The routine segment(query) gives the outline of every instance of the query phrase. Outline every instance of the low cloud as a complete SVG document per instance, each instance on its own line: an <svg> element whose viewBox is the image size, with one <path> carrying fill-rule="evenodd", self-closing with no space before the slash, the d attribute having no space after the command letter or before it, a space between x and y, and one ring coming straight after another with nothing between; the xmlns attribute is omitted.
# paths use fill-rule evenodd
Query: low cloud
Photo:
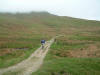
<svg viewBox="0 0 100 75"><path fill-rule="evenodd" d="M62 16L68 16L80 18L89 19L96 20L100 20L100 14L99 16L100 10L99 11L100 7L100 1L98 0L0 0L0 12L22 12L37 11L47 11L53 14L59 15Z"/></svg>

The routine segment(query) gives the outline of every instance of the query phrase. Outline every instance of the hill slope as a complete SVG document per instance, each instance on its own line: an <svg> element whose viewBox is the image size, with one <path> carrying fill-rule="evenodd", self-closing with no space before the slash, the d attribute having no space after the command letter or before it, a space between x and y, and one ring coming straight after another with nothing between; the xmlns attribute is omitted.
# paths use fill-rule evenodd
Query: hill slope
<svg viewBox="0 0 100 75"><path fill-rule="evenodd" d="M70 17L58 16L45 12L33 12L29 13L19 13L15 14L7 13L0 13L0 68L7 67L17 63L27 58L34 50L40 46L40 41L41 39L45 39L47 40L54 36L59 35L65 35L55 40L57 41L52 45L51 50L47 56L47 60L46 58L46 63L48 58L52 64L55 61L59 61L59 60L54 58L61 58L62 61L65 60L66 63L67 59L65 58L68 58L69 62L76 61L83 61L81 62L78 63L85 63L89 62L86 60L91 60L91 63L94 63L94 60L96 60L96 62L99 69L98 61L99 63L100 59L98 59L96 58L100 57L100 42L99 44L100 40L100 22L98 21L92 21L80 19L72 18ZM82 58L91 58L89 59L84 60L86 59L79 60L80 56ZM76 70L75 63L77 63L79 62L76 62L74 63L73 64ZM98 70L97 69L97 68L95 68L93 72ZM76 72L72 72L72 74L77 74ZM82 67L78 67L77 71ZM69 58L74 58L73 57L78 59L71 59ZM84 72L85 70L87 68L83 68ZM75 70L69 70L69 72L73 71ZM60 71L58 68L57 72ZM95 57L96 59L91 59ZM90 64L89 68L92 66ZM54 60L51 60L52 57ZM45 68L48 70L50 69ZM64 64L65 63L61 62L62 63ZM55 72L55 70L52 71ZM87 62L83 62L86 61L87 61ZM59 63L54 63L57 64ZM52 68L54 68L53 66ZM62 69L64 69L63 67ZM44 68L43 70L45 70ZM50 70L52 70L51 68ZM92 71L88 71L90 72ZM97 73L99 73L98 71ZM35 75L37 75L36 73Z"/></svg>

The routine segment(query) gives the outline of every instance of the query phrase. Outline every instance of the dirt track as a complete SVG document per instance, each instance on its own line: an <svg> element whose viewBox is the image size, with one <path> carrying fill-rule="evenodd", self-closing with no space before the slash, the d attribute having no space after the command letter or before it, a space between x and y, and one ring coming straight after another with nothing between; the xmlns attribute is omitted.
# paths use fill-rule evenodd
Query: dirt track
<svg viewBox="0 0 100 75"><path fill-rule="evenodd" d="M39 69L40 66L42 65L44 57L45 57L51 45L54 41L54 38L52 39L51 40L46 42L44 49L42 51L41 47L39 48L33 53L32 54L29 58L21 62L16 65L6 68L2 69L0 69L0 75L3 75L3 73L12 72L18 72L18 74L16 75L31 75L32 73L33 72L34 72Z"/></svg>

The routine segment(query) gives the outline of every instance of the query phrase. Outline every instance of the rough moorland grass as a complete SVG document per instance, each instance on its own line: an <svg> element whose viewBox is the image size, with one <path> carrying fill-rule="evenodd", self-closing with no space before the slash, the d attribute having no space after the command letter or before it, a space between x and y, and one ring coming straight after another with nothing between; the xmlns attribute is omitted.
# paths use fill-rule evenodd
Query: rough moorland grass
<svg viewBox="0 0 100 75"><path fill-rule="evenodd" d="M69 43L65 41L64 42L62 38L58 39L60 40L56 40L56 44L55 42L51 47L51 52L50 50L46 57L44 61L44 64L43 65L39 70L32 74L33 75L99 75L100 73L100 63L99 65L100 61L100 58L91 58L93 57L89 58L70 58L66 56L67 57L63 57L59 55L64 52L66 49L66 51L70 49L74 50L74 48L78 48L76 49L82 48L81 44L76 44L76 46L74 42L74 45ZM56 52L60 51L60 52L59 54L55 53L52 52L55 51L53 52L57 51ZM83 42L82 45L84 45ZM92 38L91 40L93 41ZM86 44L87 46L87 41ZM65 46L67 47L64 47ZM77 46L79 47L76 47Z"/></svg>
<svg viewBox="0 0 100 75"><path fill-rule="evenodd" d="M89 31L93 31L91 32L97 31L93 34L98 33L99 35L100 29L100 22L98 21L90 21L84 20L68 17L63 17L54 15L47 13L42 12L38 13L37 12L35 12L30 13L19 13L15 14L7 13L0 13L0 46L1 50L3 48L29 48L29 50L25 51L17 51L13 53L4 55L5 56L1 56L0 62L2 66L0 67L7 67L9 64L9 66L24 59L27 55L27 53L28 51L30 56L31 52L31 49L37 47L39 44L40 39L42 39L42 37L47 38L49 38L55 36L57 34L63 34L68 36L69 34L72 35L73 35L73 33L83 32ZM86 44L80 43L77 44L64 42L63 43L59 41L56 45L56 43L53 44L52 49L56 51L59 50L63 52L64 49L66 51L67 49L71 50L81 48L84 46L81 46ZM56 54L54 53L51 56ZM82 38L80 39L84 39L85 38ZM94 38L95 37L91 38L94 39ZM90 39L88 38L87 38L86 39ZM50 54L53 52L49 53ZM98 39L99 41L99 38Z"/></svg>
<svg viewBox="0 0 100 75"><path fill-rule="evenodd" d="M59 50L63 49L67 50L71 50L79 48L83 48L85 45L85 43L71 43L64 41L59 41L61 40L58 41L54 43L53 44L51 48L56 49L54 50Z"/></svg>
<svg viewBox="0 0 100 75"><path fill-rule="evenodd" d="M30 36L28 37L29 36L26 37L22 36L24 37L20 36L15 38L13 37L11 38L5 37L1 39L0 38L1 42L3 41L2 45L1 43L0 46L0 54L1 52L0 57L0 68L8 67L18 63L25 59L29 57L31 53L33 53L40 45L40 41L43 37L44 39L44 36L40 35L37 35L33 34L33 36L32 34L30 38ZM45 36L45 39L48 40L49 38L50 37ZM3 56L2 54L3 52Z"/></svg>
<svg viewBox="0 0 100 75"><path fill-rule="evenodd" d="M16 64L25 59L29 57L31 53L33 53L39 46L38 44L37 46L33 46L35 47L30 49L24 50L17 50L11 53L1 56L0 57L0 68L8 67L12 65Z"/></svg>
<svg viewBox="0 0 100 75"><path fill-rule="evenodd" d="M7 39L7 41L6 41L2 44L0 45L0 49L3 48L33 48L34 45L38 43L38 45L40 41L38 40L41 38L38 38L34 39L34 37L32 38L20 38L16 39L12 38L11 39Z"/></svg>
<svg viewBox="0 0 100 75"><path fill-rule="evenodd" d="M100 66L99 62L100 64L100 59L98 58L50 58L49 60L45 60L45 61L42 67L36 72L31 75L99 75L100 73Z"/></svg>
<svg viewBox="0 0 100 75"><path fill-rule="evenodd" d="M76 40L80 40L83 41L81 40L93 41L100 41L100 36L86 36L78 35L74 35L69 38L71 39Z"/></svg>

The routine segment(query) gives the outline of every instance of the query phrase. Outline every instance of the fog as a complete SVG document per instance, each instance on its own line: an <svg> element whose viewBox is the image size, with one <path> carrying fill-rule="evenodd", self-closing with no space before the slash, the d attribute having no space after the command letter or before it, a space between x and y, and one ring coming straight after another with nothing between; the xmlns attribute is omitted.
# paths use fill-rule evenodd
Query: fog
<svg viewBox="0 0 100 75"><path fill-rule="evenodd" d="M61 16L69 16L79 18L94 20L100 20L100 0L0 0L0 12L14 12L12 13L17 12L23 12L38 11L47 11L53 14Z"/></svg>

